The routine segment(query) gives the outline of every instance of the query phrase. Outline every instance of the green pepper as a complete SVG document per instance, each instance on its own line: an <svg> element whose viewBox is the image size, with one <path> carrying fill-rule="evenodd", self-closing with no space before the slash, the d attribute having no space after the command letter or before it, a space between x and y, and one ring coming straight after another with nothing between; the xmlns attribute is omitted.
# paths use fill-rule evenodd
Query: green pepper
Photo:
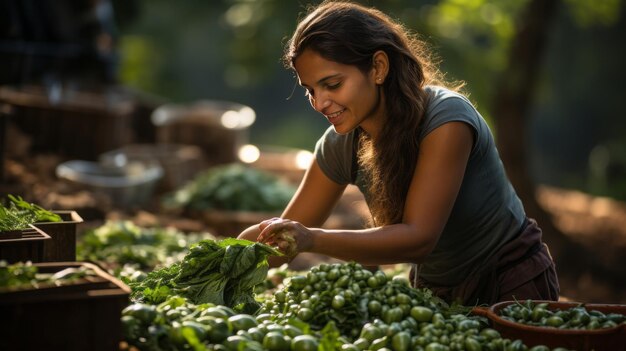
<svg viewBox="0 0 626 351"><path fill-rule="evenodd" d="M291 351L317 351L319 344L318 340L314 337L310 335L300 335L293 338L291 342Z"/></svg>
<svg viewBox="0 0 626 351"><path fill-rule="evenodd" d="M258 324L255 318L249 315L245 314L238 314L228 318L228 322L232 327L233 331L236 332L240 330L247 330L258 325Z"/></svg>
<svg viewBox="0 0 626 351"><path fill-rule="evenodd" d="M290 344L288 340L280 333L276 331L272 331L267 333L263 339L262 343L263 347L270 351L288 351L290 348Z"/></svg>
<svg viewBox="0 0 626 351"><path fill-rule="evenodd" d="M140 303L136 303L126 307L122 311L122 315L128 316L132 316L134 317L144 324L148 325L153 323L157 316L157 311L155 306Z"/></svg>
<svg viewBox="0 0 626 351"><path fill-rule="evenodd" d="M405 351L409 350L411 342L411 337L409 333L407 332L402 331L395 334L392 338L392 347L394 351Z"/></svg>
<svg viewBox="0 0 626 351"><path fill-rule="evenodd" d="M421 322L429 322L432 318L433 314L434 314L432 310L427 307L421 306L415 306L411 308L410 313L411 317L413 317L416 321Z"/></svg>

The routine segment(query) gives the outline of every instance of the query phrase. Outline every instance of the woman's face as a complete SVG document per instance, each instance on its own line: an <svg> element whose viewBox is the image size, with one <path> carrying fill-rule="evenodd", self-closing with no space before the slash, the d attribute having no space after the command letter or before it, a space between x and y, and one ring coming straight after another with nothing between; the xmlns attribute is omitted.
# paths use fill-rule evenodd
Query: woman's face
<svg viewBox="0 0 626 351"><path fill-rule="evenodd" d="M365 74L355 66L342 64L327 60L311 49L307 49L295 59L295 67L300 84L307 90L307 95L313 108L325 116L338 134L345 134L360 126L370 135L375 136L382 125L384 103L382 99L382 91L376 83L376 78L373 70Z"/></svg>

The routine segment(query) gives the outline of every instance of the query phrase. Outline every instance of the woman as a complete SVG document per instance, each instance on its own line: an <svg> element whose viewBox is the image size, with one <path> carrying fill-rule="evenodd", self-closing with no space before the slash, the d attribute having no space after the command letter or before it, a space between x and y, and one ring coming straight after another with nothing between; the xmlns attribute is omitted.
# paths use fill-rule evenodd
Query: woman
<svg viewBox="0 0 626 351"><path fill-rule="evenodd" d="M301 21L286 48L284 59L287 66L294 70L313 108L325 116L332 125L316 144L315 157L297 191L280 218L269 219L242 232L239 237L279 246L291 256L299 252L313 252L368 265L414 263L411 278L415 287L427 287L449 302L455 300L467 305L517 299L557 299L559 289L554 265L535 222L527 218L522 205L507 177L488 126L466 97L445 86L435 65L430 61L423 44L396 22L377 10L346 2L327 1L315 8ZM319 228L327 218L348 184L356 184L363 193L372 215L372 227L362 230L328 230Z"/></svg>

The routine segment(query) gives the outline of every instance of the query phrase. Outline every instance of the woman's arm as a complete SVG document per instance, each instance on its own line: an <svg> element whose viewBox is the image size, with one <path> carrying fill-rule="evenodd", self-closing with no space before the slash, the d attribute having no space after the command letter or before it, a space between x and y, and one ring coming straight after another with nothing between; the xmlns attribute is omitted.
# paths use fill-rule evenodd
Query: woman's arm
<svg viewBox="0 0 626 351"><path fill-rule="evenodd" d="M280 220L265 222L260 225L262 231L258 239L273 244L278 243L277 233L287 231L295 237L298 252L305 251L319 253L348 261L352 260L369 265L390 264L404 262L421 262L434 248L447 221L462 183L474 136L473 131L470 126L462 122L449 122L435 129L425 137L420 146L420 152L412 180L407 194L402 223L363 230L327 230L316 228L309 229L306 225L295 220ZM287 215L282 218L291 218Z"/></svg>
<svg viewBox="0 0 626 351"><path fill-rule="evenodd" d="M288 218L309 227L319 227L326 221L346 187L346 185L341 185L336 183L327 177L320 168L316 160L314 159L305 174L296 192L283 212L280 218ZM260 225L256 224L248 228L241 233L238 238L256 241L261 232ZM287 261L287 258L281 259L271 258L272 265L280 264ZM262 225L272 220L261 222Z"/></svg>

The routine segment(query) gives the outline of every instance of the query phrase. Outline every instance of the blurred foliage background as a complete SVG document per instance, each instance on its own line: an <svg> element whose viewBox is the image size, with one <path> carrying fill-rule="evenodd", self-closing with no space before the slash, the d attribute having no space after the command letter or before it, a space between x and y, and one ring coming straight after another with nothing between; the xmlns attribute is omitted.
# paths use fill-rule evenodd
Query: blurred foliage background
<svg viewBox="0 0 626 351"><path fill-rule="evenodd" d="M165 0L140 0L132 2L121 0L114 2L119 44L119 79L123 83L176 102L189 102L202 99L230 100L251 106L257 112L257 119L250 131L250 142L311 149L328 123L311 109L296 82L293 73L283 67L280 61L284 43L308 5L319 1L235 0L210 1L192 0L173 3ZM556 21L545 35L549 36L538 88L533 93L527 145L532 176L536 182L577 189L626 201L626 121L623 117L622 103L626 95L625 77L626 47L621 43L626 33L625 9L621 0L565 0L560 2ZM398 0L370 1L359 2L377 7L399 20L429 43L441 61L441 67L449 79L466 81L466 90L488 122L493 120L488 107L493 103L496 76L506 67L509 46L515 33L517 20L529 0L492 1L488 0Z"/></svg>
<svg viewBox="0 0 626 351"><path fill-rule="evenodd" d="M328 123L311 109L292 72L284 68L280 60L284 44L308 5L318 4L320 0L190 0L174 2L163 0L0 0L0 85L33 81L51 87L59 80L84 79L89 73L98 82L115 82L158 97L157 102L191 103L201 100L227 100L248 105L256 111L257 119L249 131L250 142L260 145L285 146L311 150ZM626 11L622 0L544 0L556 6L556 16L539 13L524 16L525 12L535 0L356 0L361 3L377 7L400 21L430 44L448 78L466 82L465 90L496 133L502 134L499 145L508 140L523 146L528 158L522 162L535 182L626 200L626 125L622 105L626 92L625 78L626 46L622 44L626 33ZM536 18L550 18L541 35L545 40L538 76L531 79L530 106L510 108L524 113L522 141L515 142L508 130L521 128L502 120L509 116L494 115L497 95L503 89L502 79L509 80L512 86L519 81L507 68L516 57L510 54L512 44L523 25Z"/></svg>

